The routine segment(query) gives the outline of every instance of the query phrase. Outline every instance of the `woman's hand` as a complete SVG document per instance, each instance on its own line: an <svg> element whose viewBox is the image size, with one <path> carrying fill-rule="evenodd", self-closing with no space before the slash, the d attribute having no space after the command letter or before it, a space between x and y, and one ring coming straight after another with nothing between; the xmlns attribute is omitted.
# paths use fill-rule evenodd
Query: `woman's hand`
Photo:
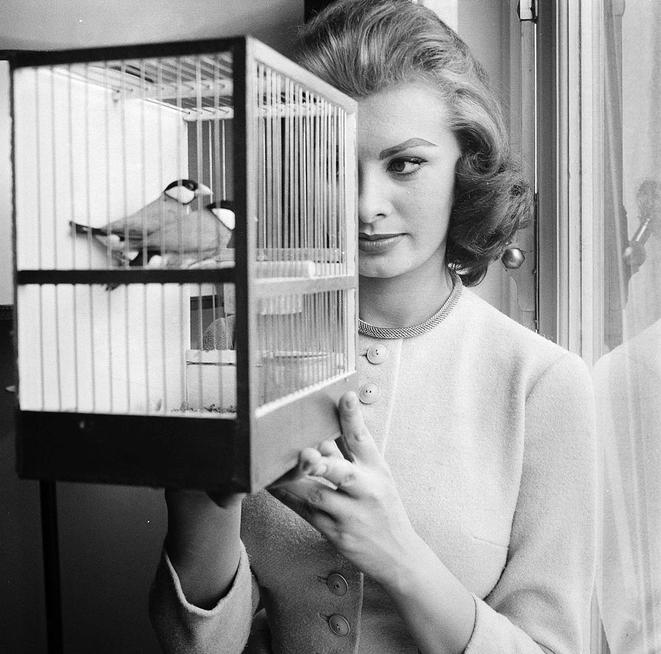
<svg viewBox="0 0 661 654"><path fill-rule="evenodd" d="M271 492L315 527L354 565L380 583L388 585L397 582L392 577L416 548L420 540L413 529L395 486L390 470L365 425L355 392L343 395L339 403L340 422L345 446L352 461L345 459L335 441L324 441L318 449L307 448L301 452L298 468L309 475L277 486Z"/></svg>

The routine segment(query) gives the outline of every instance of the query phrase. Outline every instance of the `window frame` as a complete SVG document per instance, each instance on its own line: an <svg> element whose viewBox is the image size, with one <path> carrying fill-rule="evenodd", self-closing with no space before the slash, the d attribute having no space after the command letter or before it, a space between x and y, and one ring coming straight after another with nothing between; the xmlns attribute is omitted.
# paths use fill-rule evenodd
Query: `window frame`
<svg viewBox="0 0 661 654"><path fill-rule="evenodd" d="M591 0L546 0L539 3L538 40L538 159L539 163L538 216L538 299L540 332L562 346L579 355L590 365L600 356L604 305L600 273L603 269L603 201L604 171L594 163L603 160L603 144L601 134L605 90L599 67L603 48L602 3Z"/></svg>
<svg viewBox="0 0 661 654"><path fill-rule="evenodd" d="M605 148L603 133L606 118L604 108L608 90L603 72L603 58L605 49L604 18L607 0L544 0L539 2L538 43L537 141L538 175L538 270L537 283L540 331L560 345L582 357L590 367L602 356L606 301L604 287L606 202L605 197ZM609 652L602 626L596 595L592 602L590 620L590 653L605 654Z"/></svg>

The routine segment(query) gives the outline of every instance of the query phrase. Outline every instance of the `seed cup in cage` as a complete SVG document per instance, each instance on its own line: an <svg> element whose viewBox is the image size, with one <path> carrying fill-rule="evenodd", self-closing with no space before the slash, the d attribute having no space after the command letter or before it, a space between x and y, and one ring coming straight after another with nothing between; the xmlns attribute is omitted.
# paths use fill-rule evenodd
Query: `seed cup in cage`
<svg viewBox="0 0 661 654"><path fill-rule="evenodd" d="M341 394L354 386L356 357L356 231L355 102L266 46L247 36L230 39L16 55L12 61L12 86L17 378L17 446L19 474L29 478L253 491L267 485L293 466L302 448L339 435L335 405Z"/></svg>

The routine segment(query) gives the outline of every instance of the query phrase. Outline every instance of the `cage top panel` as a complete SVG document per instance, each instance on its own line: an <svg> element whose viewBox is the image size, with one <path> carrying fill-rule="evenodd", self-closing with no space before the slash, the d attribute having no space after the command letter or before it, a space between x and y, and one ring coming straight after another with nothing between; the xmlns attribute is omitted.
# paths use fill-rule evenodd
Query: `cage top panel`
<svg viewBox="0 0 661 654"><path fill-rule="evenodd" d="M152 100L162 102L184 111L191 110L201 113L206 111L221 118L223 112L231 117L233 88L232 77L232 58L230 52L189 56L114 60L55 67L55 69L110 90L115 100L130 99Z"/></svg>
<svg viewBox="0 0 661 654"><path fill-rule="evenodd" d="M223 52L229 52L238 47L244 45L247 37L233 37L233 38L184 41L102 47L93 48L44 51L20 51L12 53L10 64L14 68L60 65L66 64L100 62L127 59L137 59L159 57L173 57L205 54Z"/></svg>
<svg viewBox="0 0 661 654"><path fill-rule="evenodd" d="M281 73L291 77L304 86L351 113L356 113L356 104L354 100L265 44L250 36L238 36L232 38L133 45L51 51L28 51L11 53L10 63L13 69L43 67L62 67L69 72L105 86L109 86L117 92L133 93L133 97L160 99L169 104L176 104L167 98L183 84L188 91L182 94L196 101L200 96L232 97L233 62L237 64L246 54L249 61L258 61ZM218 84L210 84L208 80L214 80ZM205 80L200 83L200 74Z"/></svg>

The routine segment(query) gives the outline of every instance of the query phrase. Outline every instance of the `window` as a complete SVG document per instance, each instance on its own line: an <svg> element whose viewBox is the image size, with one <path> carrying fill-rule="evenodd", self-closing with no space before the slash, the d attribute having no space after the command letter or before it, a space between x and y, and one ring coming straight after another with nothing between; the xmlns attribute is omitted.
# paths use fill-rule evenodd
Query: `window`
<svg viewBox="0 0 661 654"><path fill-rule="evenodd" d="M599 0L577 3L561 0L540 3L553 28L540 28L543 42L557 45L556 57L542 65L539 106L553 107L541 119L541 153L553 152L546 160L546 182L540 187L543 229L540 276L543 322L555 331L558 342L582 355L593 368L602 464L600 557L596 593L594 654L635 654L661 651L661 387L661 117L659 113L661 50L661 4L654 2L624 2L620 0Z"/></svg>

